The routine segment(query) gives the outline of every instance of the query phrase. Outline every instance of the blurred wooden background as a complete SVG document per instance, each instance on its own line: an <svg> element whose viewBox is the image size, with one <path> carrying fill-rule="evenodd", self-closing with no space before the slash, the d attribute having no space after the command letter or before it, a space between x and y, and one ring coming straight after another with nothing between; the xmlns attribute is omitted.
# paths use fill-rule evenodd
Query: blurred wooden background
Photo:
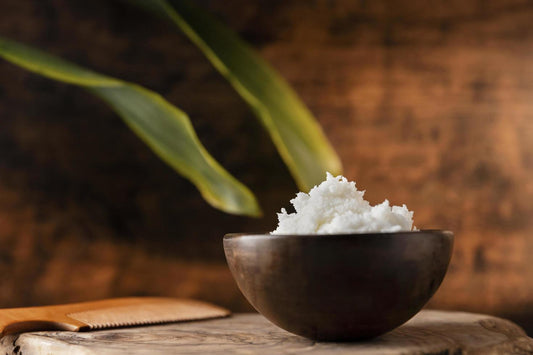
<svg viewBox="0 0 533 355"><path fill-rule="evenodd" d="M0 60L0 270L1 274L0 307L21 306L129 295L187 296L208 300L238 311L251 309L236 288L225 265L220 238L227 232L272 230L275 225L275 214L297 190L268 137L245 104L185 37L171 27L121 3L108 0L3 0L0 5L0 34L39 47L105 73L150 87L189 113L202 141L221 163L256 192L266 214L258 220L226 215L209 207L189 183L165 166L105 105L82 90L39 78ZM288 79L316 115L345 164L345 175L367 191L366 197L374 204L388 198L395 204L407 203L419 228L445 228L456 232L456 247L450 271L430 306L448 309L478 311L511 317L532 331L533 305L533 147L533 1L421 0L390 0L254 1L236 0L229 2L205 1L199 2L244 37Z"/></svg>

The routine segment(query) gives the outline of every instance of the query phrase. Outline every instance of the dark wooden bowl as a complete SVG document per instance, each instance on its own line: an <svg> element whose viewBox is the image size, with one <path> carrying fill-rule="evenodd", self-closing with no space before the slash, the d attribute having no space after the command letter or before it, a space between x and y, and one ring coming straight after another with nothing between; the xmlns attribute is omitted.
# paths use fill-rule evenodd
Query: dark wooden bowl
<svg viewBox="0 0 533 355"><path fill-rule="evenodd" d="M448 231L429 230L409 232L338 235L280 235L258 234L229 234L224 237L224 248L228 264L241 291L252 305L271 322L288 331L314 340L345 341L371 338L392 330L407 321L421 309L435 292L444 278L451 256L453 245L453 233Z"/></svg>

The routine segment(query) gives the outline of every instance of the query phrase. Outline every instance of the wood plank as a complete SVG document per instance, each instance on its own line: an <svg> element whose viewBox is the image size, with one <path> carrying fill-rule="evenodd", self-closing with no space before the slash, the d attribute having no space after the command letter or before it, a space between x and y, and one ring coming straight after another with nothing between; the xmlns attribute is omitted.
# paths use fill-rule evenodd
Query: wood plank
<svg viewBox="0 0 533 355"><path fill-rule="evenodd" d="M263 317L257 314L238 314L230 318L196 322L179 323L157 326L116 329L82 333L66 332L44 332L28 333L17 336L7 336L0 341L0 353L17 354L99 354L103 355L120 354L225 354L229 353L252 354L291 354L295 353L323 355L334 354L378 354L383 355L408 354L533 354L533 339L527 337L522 329L513 323L503 319L486 315L458 312L434 311L422 311L410 321L397 329L371 341L351 343L318 343L286 332L270 323Z"/></svg>

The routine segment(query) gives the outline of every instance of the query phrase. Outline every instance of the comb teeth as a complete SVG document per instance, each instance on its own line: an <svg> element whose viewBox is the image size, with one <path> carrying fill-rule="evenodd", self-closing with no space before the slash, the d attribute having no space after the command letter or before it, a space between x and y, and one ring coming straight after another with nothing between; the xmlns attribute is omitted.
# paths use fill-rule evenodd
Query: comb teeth
<svg viewBox="0 0 533 355"><path fill-rule="evenodd" d="M149 324L159 324L180 321L190 321L200 319L214 318L228 316L229 312L226 310L209 304L193 301L181 302L170 301L149 303L112 307L71 313L67 314L68 317L84 323L88 326L81 329L98 329L127 326L135 326Z"/></svg>
<svg viewBox="0 0 533 355"><path fill-rule="evenodd" d="M156 321L157 320L151 321L145 321L139 320L141 321L119 322L109 323L91 324L86 327L88 328L83 328L80 330L95 330L111 328L124 327L131 327L145 325L153 325L170 323L180 321L190 321L198 319L208 319L206 318L194 318L186 319L182 318L176 319L164 319ZM215 317L208 317L211 318L217 318Z"/></svg>

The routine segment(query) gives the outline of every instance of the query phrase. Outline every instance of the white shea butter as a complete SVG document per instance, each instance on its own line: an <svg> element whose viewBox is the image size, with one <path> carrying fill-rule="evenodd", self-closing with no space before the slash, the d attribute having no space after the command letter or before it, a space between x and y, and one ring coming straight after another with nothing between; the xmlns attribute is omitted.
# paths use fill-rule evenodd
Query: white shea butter
<svg viewBox="0 0 533 355"><path fill-rule="evenodd" d="M388 200L374 206L364 199L364 191L358 191L354 182L350 182L343 176L334 177L328 172L326 180L314 188L308 193L299 192L290 202L294 205L295 213L288 213L283 207L278 215L279 225L271 234L339 234L373 232L386 232L409 231L413 230L413 212L408 210L406 206L390 206Z"/></svg>

